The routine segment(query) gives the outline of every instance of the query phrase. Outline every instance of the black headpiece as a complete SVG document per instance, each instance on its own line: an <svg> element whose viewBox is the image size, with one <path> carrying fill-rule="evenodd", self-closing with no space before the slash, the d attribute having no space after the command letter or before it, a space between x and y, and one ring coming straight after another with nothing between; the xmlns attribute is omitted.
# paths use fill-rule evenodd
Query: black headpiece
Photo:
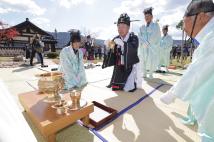
<svg viewBox="0 0 214 142"><path fill-rule="evenodd" d="M128 13L123 13L123 15L122 13L118 19L117 25L121 23L123 23L129 26L130 26L130 21L131 23L130 18L127 14Z"/></svg>
<svg viewBox="0 0 214 142"><path fill-rule="evenodd" d="M188 6L184 16L186 16L187 17L196 15L202 12L206 12L205 13L214 11L214 4L212 0L192 0L190 4Z"/></svg>

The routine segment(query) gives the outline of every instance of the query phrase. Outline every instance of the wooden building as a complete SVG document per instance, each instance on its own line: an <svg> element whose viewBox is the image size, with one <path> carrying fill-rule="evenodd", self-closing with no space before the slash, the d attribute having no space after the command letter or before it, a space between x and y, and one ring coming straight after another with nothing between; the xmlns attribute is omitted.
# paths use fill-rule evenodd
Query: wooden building
<svg viewBox="0 0 214 142"><path fill-rule="evenodd" d="M34 24L31 22L30 22L28 18L25 19L27 20L21 23L11 27L12 28L17 29L15 30L19 33L18 36L14 37L13 38L13 39L2 41L0 47L12 47L23 48L30 44L34 36L37 34L40 36L41 36L42 40L44 43L44 51L49 51L54 52L56 51L56 47L55 47L57 43L56 39L50 34L47 32L38 27Z"/></svg>

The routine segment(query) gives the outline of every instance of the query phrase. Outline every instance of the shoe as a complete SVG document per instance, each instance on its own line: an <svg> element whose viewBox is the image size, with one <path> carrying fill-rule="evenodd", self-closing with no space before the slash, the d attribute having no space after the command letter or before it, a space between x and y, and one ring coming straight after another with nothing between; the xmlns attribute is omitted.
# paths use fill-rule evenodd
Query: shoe
<svg viewBox="0 0 214 142"><path fill-rule="evenodd" d="M135 82L134 84L135 88L131 90L127 91L129 92L133 92L137 90L137 86Z"/></svg>
<svg viewBox="0 0 214 142"><path fill-rule="evenodd" d="M30 64L30 66L35 66L32 64Z"/></svg>
<svg viewBox="0 0 214 142"><path fill-rule="evenodd" d="M196 121L194 118L189 117L185 117L181 119L181 122L185 125L191 125L191 126L195 125Z"/></svg>
<svg viewBox="0 0 214 142"><path fill-rule="evenodd" d="M49 66L47 65L41 65L42 68L47 67Z"/></svg>
<svg viewBox="0 0 214 142"><path fill-rule="evenodd" d="M161 102L163 102L163 103L168 105L169 104L174 102L176 98L174 95L168 92L164 94L160 97Z"/></svg>
<svg viewBox="0 0 214 142"><path fill-rule="evenodd" d="M110 84L105 87L110 88L111 88L111 84Z"/></svg>
<svg viewBox="0 0 214 142"><path fill-rule="evenodd" d="M166 71L161 71L161 73L166 73Z"/></svg>

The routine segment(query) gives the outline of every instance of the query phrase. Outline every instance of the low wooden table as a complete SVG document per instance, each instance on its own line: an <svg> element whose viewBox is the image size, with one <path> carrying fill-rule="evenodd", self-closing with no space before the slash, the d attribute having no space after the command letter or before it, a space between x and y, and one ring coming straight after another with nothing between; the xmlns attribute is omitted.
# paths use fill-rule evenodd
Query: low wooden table
<svg viewBox="0 0 214 142"><path fill-rule="evenodd" d="M89 114L93 112L94 110L94 105L91 103L89 103L85 106L79 110L75 111L70 111L70 110L65 114L61 114L63 115L56 114L56 110L50 106L54 104L44 102L43 99L47 96L45 95L41 95L36 91L32 92L30 92L22 94L19 95L19 99L25 110L29 116L30 118L40 131L45 138L46 138L48 142L55 142L56 140L56 133L60 130L72 124L78 120L80 119L82 120L84 125L88 125L89 123ZM70 100L69 95L70 94L65 94L63 99Z"/></svg>

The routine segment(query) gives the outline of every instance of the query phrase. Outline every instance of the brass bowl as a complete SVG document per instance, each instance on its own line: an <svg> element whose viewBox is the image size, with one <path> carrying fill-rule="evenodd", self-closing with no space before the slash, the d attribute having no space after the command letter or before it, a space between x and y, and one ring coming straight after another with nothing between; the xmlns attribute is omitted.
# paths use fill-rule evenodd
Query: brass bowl
<svg viewBox="0 0 214 142"><path fill-rule="evenodd" d="M52 104L52 108L56 109L56 113L59 114L64 114L65 112L65 107L67 104L68 103L64 100L60 100L60 101L56 103L53 105Z"/></svg>

